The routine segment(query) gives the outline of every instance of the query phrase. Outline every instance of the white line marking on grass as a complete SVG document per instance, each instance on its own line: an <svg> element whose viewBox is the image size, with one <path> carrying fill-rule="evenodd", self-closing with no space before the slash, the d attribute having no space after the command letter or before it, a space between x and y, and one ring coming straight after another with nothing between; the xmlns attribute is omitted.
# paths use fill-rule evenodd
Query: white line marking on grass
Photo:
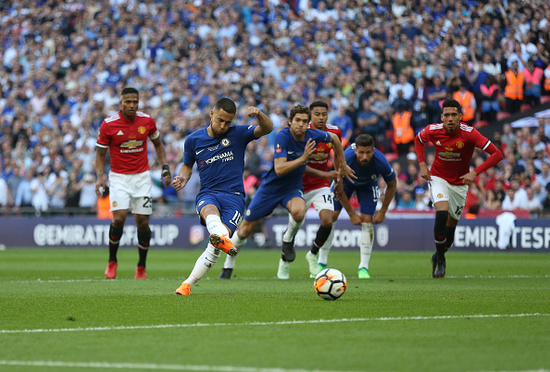
<svg viewBox="0 0 550 372"><path fill-rule="evenodd" d="M34 284L39 283L69 283L94 282L115 283L121 281L136 281L133 279L124 279L108 280L104 278L74 279L41 279L40 278L33 280L15 280L5 281L8 283L30 283ZM444 279L525 279L550 278L550 275L511 275L497 276L481 275L451 276L447 275ZM415 279L432 279L432 276L377 276L372 278L375 280L392 280ZM234 280L246 280L250 281L271 280L275 278L263 277L239 277ZM174 281L182 280L179 278L156 277L148 280L149 281L164 281L167 280ZM294 279L311 279L308 277L298 277ZM203 280L214 280L211 278L206 278Z"/></svg>
<svg viewBox="0 0 550 372"><path fill-rule="evenodd" d="M172 328L216 327L253 326L290 325L337 323L363 322L374 321L398 321L421 320L436 320L459 319L482 318L513 318L550 316L548 313L525 313L523 314L484 314L462 315L426 316L396 317L360 318L322 319L314 320L298 320L271 322L228 323L209 323L175 324L147 325L139 326L117 326L74 328L42 329L0 330L0 334L29 333L45 333L68 332L108 331L115 330L159 329Z"/></svg>
<svg viewBox="0 0 550 372"><path fill-rule="evenodd" d="M273 368L239 367L235 366L218 366L196 365L153 364L151 363L142 364L138 363L119 363L97 362L73 362L51 361L28 361L6 360L0 360L0 365L13 366L53 367L84 368L119 369L136 369L159 370L194 371L211 371L234 372L346 372L344 371L314 370L295 369Z"/></svg>

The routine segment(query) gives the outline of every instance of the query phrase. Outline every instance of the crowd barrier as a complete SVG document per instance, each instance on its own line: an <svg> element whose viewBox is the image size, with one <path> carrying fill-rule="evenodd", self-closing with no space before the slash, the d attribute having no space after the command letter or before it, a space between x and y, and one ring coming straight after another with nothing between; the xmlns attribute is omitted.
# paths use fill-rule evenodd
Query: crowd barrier
<svg viewBox="0 0 550 372"><path fill-rule="evenodd" d="M61 247L104 247L108 245L109 220L101 220L91 217L5 218L0 225L0 244L7 248L30 247L56 248ZM401 216L389 215L383 223L375 226L375 236L374 249L393 251L422 251L434 249L433 236L433 214L414 214ZM196 216L186 216L177 218L151 218L152 241L150 247L161 248L184 249L205 247L208 236L207 231L200 223ZM500 251L498 242L501 231L494 218L480 218L476 219L462 219L456 229L454 246L454 250L477 251ZM530 252L550 252L550 219L517 219L508 241L507 251ZM282 237L287 225L287 217L273 217L265 220L264 230L267 234L267 241L263 234L256 233L247 243L250 248L270 247L277 250L281 245ZM358 249L361 234L361 228L350 223L349 219L342 218L337 222L332 249ZM306 218L305 222L295 239L296 249L307 249L314 240L319 224L318 218ZM121 246L137 246L136 225L129 215L121 242Z"/></svg>

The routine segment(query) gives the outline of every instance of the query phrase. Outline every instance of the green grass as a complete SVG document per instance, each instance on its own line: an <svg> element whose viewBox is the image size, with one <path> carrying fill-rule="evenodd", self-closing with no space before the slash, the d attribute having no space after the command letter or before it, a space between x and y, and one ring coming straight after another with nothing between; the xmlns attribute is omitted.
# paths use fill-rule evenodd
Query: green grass
<svg viewBox="0 0 550 372"><path fill-rule="evenodd" d="M14 249L0 252L0 371L190 370L211 371L288 371L292 370L371 371L515 371L550 369L550 254L475 253L449 252L447 278L433 280L430 275L429 252L374 252L371 261L371 280L357 279L358 252L331 252L330 265L343 271L348 276L348 289L342 298L334 302L324 301L314 293L303 251L298 252L297 261L291 265L291 280L282 281L275 278L279 253L275 251L246 251L239 255L233 279L226 281L217 280L224 257L194 289L189 297L176 296L172 293L189 273L201 251L195 250L152 250L149 255L147 280L133 280L137 252L127 248L120 250L118 278L110 281L103 278L107 255L107 248L92 249Z"/></svg>

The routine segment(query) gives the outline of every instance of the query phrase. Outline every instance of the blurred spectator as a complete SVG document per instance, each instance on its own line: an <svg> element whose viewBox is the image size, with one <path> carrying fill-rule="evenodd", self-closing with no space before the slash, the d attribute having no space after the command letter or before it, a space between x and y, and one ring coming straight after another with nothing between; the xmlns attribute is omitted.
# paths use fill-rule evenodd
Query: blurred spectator
<svg viewBox="0 0 550 372"><path fill-rule="evenodd" d="M475 118L475 112L477 108L476 102L473 93L467 90L467 84L464 77L461 81L459 89L451 96L461 104L462 110L462 121L471 126L472 126Z"/></svg>
<svg viewBox="0 0 550 372"><path fill-rule="evenodd" d="M523 208L529 210L531 214L532 213L536 215L542 210L542 204L538 198L536 196L534 190L530 187L529 187L525 189L526 193L526 202L523 206Z"/></svg>
<svg viewBox="0 0 550 372"><path fill-rule="evenodd" d="M357 122L358 134L370 134L375 139L380 132L381 134L382 128L381 119L371 108L371 101L366 98L362 102L361 108L357 114Z"/></svg>
<svg viewBox="0 0 550 372"><path fill-rule="evenodd" d="M403 155L409 152L409 147L413 144L414 140L414 131L411 125L411 112L407 111L404 105L398 105L396 112L392 115L393 136L393 140L397 147L397 151L399 155Z"/></svg>
<svg viewBox="0 0 550 372"><path fill-rule="evenodd" d="M540 101L543 78L543 71L539 66L535 66L535 62L531 57L528 61L523 73L525 81L524 103L534 106L539 105Z"/></svg>
<svg viewBox="0 0 550 372"><path fill-rule="evenodd" d="M13 205L24 173L29 170L43 172L52 167L57 156L62 157L67 173L77 167L77 179L93 171L92 163L99 126L104 119L118 111L118 96L114 93L131 84L143 92L141 108L156 118L166 147L171 143L181 157L181 139L207 122L211 105L221 95L237 98L239 110L236 121L247 122L242 107L257 105L268 114L279 115L295 103L309 104L313 97L322 95L333 104L333 125L342 105L354 126L365 97L371 101L371 109L379 118L376 137L379 147L392 152L392 139L384 132L392 127L390 102L395 103L398 90L410 106L412 127L417 130L430 123L440 122L440 102L456 91L460 82L474 95L481 119L493 122L500 111L518 112L522 103L537 106L536 93L550 95L550 15L547 4L532 2L476 2L448 3L429 0L417 7L400 0L390 4L323 1L273 2L196 2L191 5L181 0L171 1L168 8L163 1L132 2L114 1L91 5L84 2L64 0L57 2L4 2L0 9L3 25L0 29L1 90L0 162L19 176L6 177ZM538 171L549 158L547 148L541 149L550 136L550 117L535 137L525 132L518 144L512 130L502 129L501 148L513 147L514 155L522 154L525 169L516 174L523 178L532 154L524 154L525 147L536 147L534 165ZM513 64L525 75L524 100L517 99L507 106L498 97L498 89L520 96L508 79ZM544 89L539 89L534 78L535 99L531 99L529 88L531 65L534 77L542 70ZM66 184L66 204L75 194L73 181ZM343 135L352 141L355 134L346 129ZM262 156L273 149L268 147L256 153ZM137 12L136 17L128 17L124 11ZM258 162L258 157L248 155L247 160ZM504 171L504 164L497 167L499 175ZM60 205L59 200L51 198L50 203ZM260 172L260 165L249 168ZM175 166L180 158L169 161Z"/></svg>
<svg viewBox="0 0 550 372"><path fill-rule="evenodd" d="M523 74L519 69L519 65L517 60L512 62L511 67L507 70L505 74L506 78L506 84L504 92L504 96L506 97L506 108L508 112L512 114L520 111L521 105L523 103L524 93L524 78Z"/></svg>
<svg viewBox="0 0 550 372"><path fill-rule="evenodd" d="M396 209L411 209L409 210L415 209L415 200L412 195L412 192L408 190L404 190L401 197L397 202L396 205Z"/></svg>
<svg viewBox="0 0 550 372"><path fill-rule="evenodd" d="M483 203L482 207L488 210L496 210L501 209L502 205L501 201L499 199L495 190L491 189L487 190L487 195Z"/></svg>

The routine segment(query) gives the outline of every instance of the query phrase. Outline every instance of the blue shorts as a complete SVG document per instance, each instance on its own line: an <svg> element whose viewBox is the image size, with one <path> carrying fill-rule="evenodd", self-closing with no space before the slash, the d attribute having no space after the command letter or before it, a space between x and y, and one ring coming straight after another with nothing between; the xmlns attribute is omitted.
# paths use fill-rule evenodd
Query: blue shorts
<svg viewBox="0 0 550 372"><path fill-rule="evenodd" d="M296 197L304 199L302 190L301 189L278 192L270 188L260 186L246 211L244 219L251 222L260 220L262 218L267 216L273 212L273 211L279 204L286 208L287 203L292 199Z"/></svg>
<svg viewBox="0 0 550 372"><path fill-rule="evenodd" d="M375 212L377 203L379 197L378 186L374 186L366 188L362 188L358 189L356 187L344 185L344 191L348 198L348 200L355 191L360 206L360 210L361 214L373 216ZM341 211L343 207L339 201L334 201L334 207L335 211Z"/></svg>
<svg viewBox="0 0 550 372"><path fill-rule="evenodd" d="M230 193L214 191L205 191L199 193L196 198L196 210L199 215L202 208L207 205L211 204L217 207L220 212L221 220L232 232L236 231L237 227L241 223L245 206L245 198L243 193ZM201 219L201 223L205 226L205 222Z"/></svg>

